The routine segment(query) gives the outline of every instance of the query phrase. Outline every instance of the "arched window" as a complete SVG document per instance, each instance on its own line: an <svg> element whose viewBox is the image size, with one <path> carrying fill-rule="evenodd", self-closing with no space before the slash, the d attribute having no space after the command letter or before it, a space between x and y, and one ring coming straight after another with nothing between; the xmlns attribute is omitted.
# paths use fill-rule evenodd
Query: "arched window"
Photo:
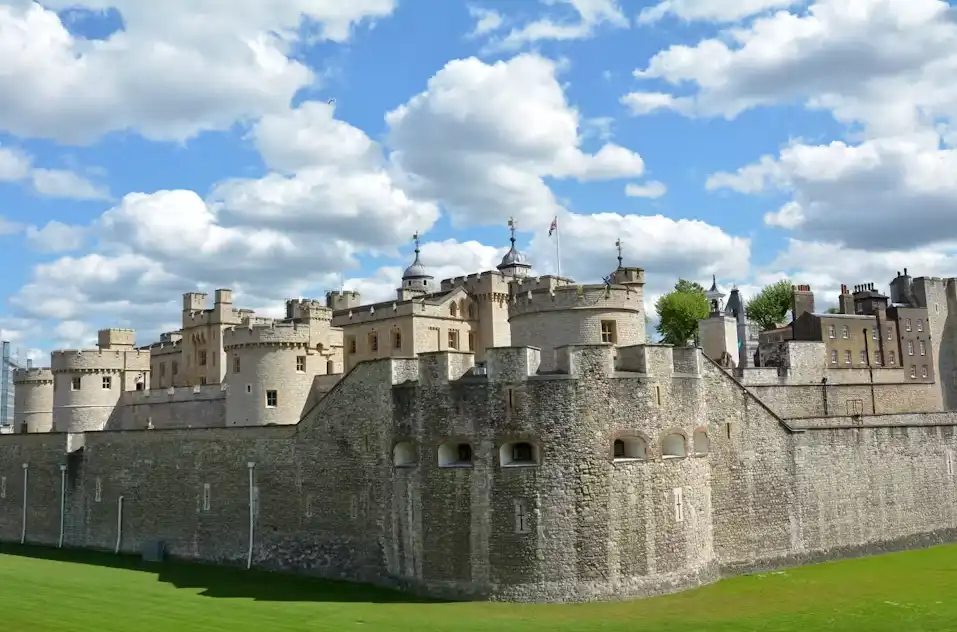
<svg viewBox="0 0 957 632"><path fill-rule="evenodd" d="M475 305L470 303L467 308L467 314L469 319L474 319L475 315Z"/></svg>
<svg viewBox="0 0 957 632"><path fill-rule="evenodd" d="M686 442L685 437L677 433L673 433L664 437L662 444L662 458L681 458L687 456L686 447Z"/></svg>
<svg viewBox="0 0 957 632"><path fill-rule="evenodd" d="M472 447L469 443L448 442L439 446L438 455L439 467L468 467L472 465L473 461L473 454Z"/></svg>
<svg viewBox="0 0 957 632"><path fill-rule="evenodd" d="M450 309L449 308L450 314L453 317L457 316L458 310L457 306L455 302L451 302Z"/></svg>
<svg viewBox="0 0 957 632"><path fill-rule="evenodd" d="M415 445L410 441L401 441L395 444L393 451L394 466L399 467L410 467L415 465L417 461L417 457Z"/></svg>
<svg viewBox="0 0 957 632"><path fill-rule="evenodd" d="M635 436L633 437L622 437L614 440L613 445L613 459L617 461L642 460L647 457L647 443L643 438Z"/></svg>
<svg viewBox="0 0 957 632"><path fill-rule="evenodd" d="M710 438L705 430L696 430L693 436L693 441L694 453L699 456L706 455L710 452Z"/></svg>
<svg viewBox="0 0 957 632"><path fill-rule="evenodd" d="M335 372L335 366L334 361L330 360L326 362L326 373L329 374L334 374Z"/></svg>
<svg viewBox="0 0 957 632"><path fill-rule="evenodd" d="M500 458L500 464L505 467L513 466L533 466L539 464L539 450L537 446L529 442L518 442L506 443L502 445L499 452Z"/></svg>

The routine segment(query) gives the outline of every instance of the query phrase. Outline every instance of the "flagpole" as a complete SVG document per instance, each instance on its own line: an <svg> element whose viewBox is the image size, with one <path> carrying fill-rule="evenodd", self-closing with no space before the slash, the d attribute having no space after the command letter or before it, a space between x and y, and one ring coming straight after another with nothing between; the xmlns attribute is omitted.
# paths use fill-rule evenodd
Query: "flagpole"
<svg viewBox="0 0 957 632"><path fill-rule="evenodd" d="M557 275L560 279L561 276L561 268L560 245L560 227L558 227L556 222L556 253Z"/></svg>

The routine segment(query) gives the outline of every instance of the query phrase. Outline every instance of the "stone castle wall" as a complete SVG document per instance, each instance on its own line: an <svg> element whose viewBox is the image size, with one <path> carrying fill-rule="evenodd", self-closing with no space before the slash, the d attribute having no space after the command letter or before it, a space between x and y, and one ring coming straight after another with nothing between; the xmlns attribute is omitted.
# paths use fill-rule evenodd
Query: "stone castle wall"
<svg viewBox="0 0 957 632"><path fill-rule="evenodd" d="M20 541L26 505L26 542L56 544L59 537L60 464L68 465L64 545L109 549L135 552L147 540L162 539L174 557L245 564L249 534L249 463L254 464L254 566L408 587L431 595L526 600L562 600L636 596L676 590L716 579L722 569L734 572L952 539L957 525L954 464L956 414L811 418L802 427L781 419L747 389L697 352L653 345L624 348L595 345L558 350L558 374L536 375L541 353L531 348L493 348L481 372L468 353L439 353L362 363L331 389L297 426L0 436L0 541ZM440 467L440 447L450 442L470 443L476 456L471 467ZM501 449L520 440L536 445L536 463L510 468ZM613 458L614 439L645 446L644 458ZM395 444L412 445L415 458L405 467L393 466ZM687 456L667 457L677 436ZM26 499L23 495L24 463L28 463Z"/></svg>
<svg viewBox="0 0 957 632"><path fill-rule="evenodd" d="M129 391L121 394L116 413L107 425L106 430L128 430L190 428L207 428L224 427L226 423L226 393L220 384L206 386L184 387L160 390L140 391Z"/></svg>

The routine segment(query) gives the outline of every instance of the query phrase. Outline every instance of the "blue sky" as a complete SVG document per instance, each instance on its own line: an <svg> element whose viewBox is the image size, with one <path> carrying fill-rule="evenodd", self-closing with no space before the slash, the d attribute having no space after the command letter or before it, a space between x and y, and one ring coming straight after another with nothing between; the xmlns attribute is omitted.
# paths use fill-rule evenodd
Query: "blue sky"
<svg viewBox="0 0 957 632"><path fill-rule="evenodd" d="M615 264L614 241L624 241L626 262L648 270L647 308L680 277L738 285L748 292L784 276L812 286L829 305L840 283L886 282L903 266L916 275L953 275L957 161L953 148L957 93L948 87L957 68L957 28L941 0L733 0L487 0L364 0L345 7L321 0L239 0L234 7L207 0L143 4L130 0L33 3L25 0L0 0L0 244L5 272L0 279L0 332L26 355L92 344L100 326L135 327L142 344L177 324L182 292L233 287L241 304L274 315L285 297L320 296L341 282L373 301L388 297L411 258L411 233L423 232L423 260L439 278L490 269L507 246L506 220L517 218L520 243L540 274L555 272L555 243L545 235L553 216L560 218L562 273L586 282L601 279Z"/></svg>

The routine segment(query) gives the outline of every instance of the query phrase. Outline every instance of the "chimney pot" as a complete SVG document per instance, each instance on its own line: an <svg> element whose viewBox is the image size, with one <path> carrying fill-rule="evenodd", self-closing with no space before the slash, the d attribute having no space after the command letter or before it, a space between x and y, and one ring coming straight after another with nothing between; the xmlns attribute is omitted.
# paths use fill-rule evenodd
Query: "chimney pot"
<svg viewBox="0 0 957 632"><path fill-rule="evenodd" d="M907 274L907 269L905 266L904 271L904 275L907 276L908 272Z"/></svg>

